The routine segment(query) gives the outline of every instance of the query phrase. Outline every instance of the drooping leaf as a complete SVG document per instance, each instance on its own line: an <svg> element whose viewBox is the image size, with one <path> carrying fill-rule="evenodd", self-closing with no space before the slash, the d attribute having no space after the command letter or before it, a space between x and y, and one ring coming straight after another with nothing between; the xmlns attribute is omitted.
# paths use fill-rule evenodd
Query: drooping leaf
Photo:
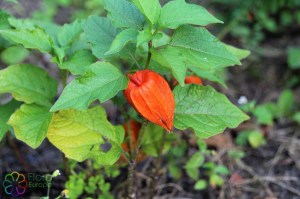
<svg viewBox="0 0 300 199"><path fill-rule="evenodd" d="M53 113L49 112L49 107L42 106L34 104L24 104L9 118L8 124L13 127L16 138L24 142L28 145L33 148L37 148L42 142L46 137L49 125L52 118Z"/></svg>
<svg viewBox="0 0 300 199"><path fill-rule="evenodd" d="M233 65L237 64L241 64L237 57L228 51L224 45L215 37L211 34L204 28L193 27L187 25L181 27L175 31L170 44L173 48L177 48L184 57L186 57L186 62L192 66L199 67L204 69L224 67Z"/></svg>
<svg viewBox="0 0 300 199"><path fill-rule="evenodd" d="M42 105L50 105L53 99L56 95L57 89L57 81L49 76L46 71L41 68L37 67L33 65L25 64L21 64L17 65L12 65L7 68L0 71L0 93L11 93L16 100L25 102L29 104L36 103Z"/></svg>
<svg viewBox="0 0 300 199"><path fill-rule="evenodd" d="M5 134L9 129L10 128L8 124L7 126L7 123L10 117L20 105L21 103L14 100L12 100L8 103L3 105L0 105L0 142L1 140Z"/></svg>
<svg viewBox="0 0 300 199"><path fill-rule="evenodd" d="M142 29L145 21L145 19L141 12L139 11L135 5L127 0L105 0L105 9L109 12L108 16L113 22L117 27L124 28L129 28Z"/></svg>
<svg viewBox="0 0 300 199"><path fill-rule="evenodd" d="M135 43L137 38L138 32L137 30L132 28L127 28L129 29L126 29L121 32L116 36L111 45L109 51L106 52L105 55L109 55L117 53L121 51L127 44L132 42Z"/></svg>
<svg viewBox="0 0 300 199"><path fill-rule="evenodd" d="M206 9L201 6L194 4L189 4L184 1L186 0L175 0L168 2L162 9L159 21L160 26L168 28L175 29L182 25L186 24L199 25L204 26L213 23L221 23L223 22L219 20L209 13Z"/></svg>
<svg viewBox="0 0 300 199"><path fill-rule="evenodd" d="M159 0L132 0L133 2L144 15L152 25L155 25L159 18L161 10L161 6L159 2Z"/></svg>
<svg viewBox="0 0 300 199"><path fill-rule="evenodd" d="M66 110L55 113L49 127L47 136L50 142L65 153L66 157L79 161L83 161L89 158L94 159L98 164L110 165L116 162L119 158L121 154L121 150L120 145L123 141L124 137L124 131L123 127L116 127L111 125L107 119L105 111L102 107L97 106L93 108L82 111L72 110Z"/></svg>
<svg viewBox="0 0 300 199"><path fill-rule="evenodd" d="M240 123L250 118L240 110L229 101L223 94L219 93L209 86L193 85L187 85L184 87L177 86L173 91L176 105L175 112L174 126L179 129L183 130L189 128L194 129L196 135L202 138L206 138L214 135L223 132L225 128L233 128L237 127Z"/></svg>
<svg viewBox="0 0 300 199"><path fill-rule="evenodd" d="M96 58L92 55L91 51L87 50L78 50L66 61L64 61L60 66L59 64L59 68L68 70L74 75L83 75L86 71L88 67L89 66L96 61Z"/></svg>
<svg viewBox="0 0 300 199"><path fill-rule="evenodd" d="M87 40L91 43L92 47L93 54L98 58L101 59L104 57L104 53L108 51L110 47L112 42L117 34L117 29L114 27L109 19L102 17L94 16L90 16L85 23L84 28Z"/></svg>
<svg viewBox="0 0 300 199"><path fill-rule="evenodd" d="M74 109L83 110L87 108L93 101L97 99L104 102L115 96L119 91L125 89L128 84L128 78L124 75L114 66L107 62L98 62L89 66L85 74L75 79L69 84L65 88L59 98L51 109L52 112L59 110L72 108Z"/></svg>
<svg viewBox="0 0 300 199"><path fill-rule="evenodd" d="M38 27L33 30L22 29L12 30L0 30L0 35L4 37L5 39L9 40L18 44L22 44L25 48L36 49L41 51L42 52L51 52L52 49L51 44L51 40L49 36L45 33L45 31Z"/></svg>
<svg viewBox="0 0 300 199"><path fill-rule="evenodd" d="M66 24L62 27L61 28L57 36L57 40L60 46L63 47L64 47L72 43L79 34L81 33L82 29L82 23L80 20L76 20L70 24Z"/></svg>

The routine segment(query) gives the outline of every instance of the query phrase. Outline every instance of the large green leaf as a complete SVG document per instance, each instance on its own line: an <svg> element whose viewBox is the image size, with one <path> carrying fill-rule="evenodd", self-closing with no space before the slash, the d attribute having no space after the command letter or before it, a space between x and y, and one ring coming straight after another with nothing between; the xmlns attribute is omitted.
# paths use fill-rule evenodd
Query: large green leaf
<svg viewBox="0 0 300 199"><path fill-rule="evenodd" d="M87 40L92 44L92 49L93 53L97 58L101 59L104 57L104 53L108 51L110 47L112 42L117 34L118 33L116 28L114 27L109 19L102 17L94 16L90 16L87 20L84 26L84 32L85 30Z"/></svg>
<svg viewBox="0 0 300 199"><path fill-rule="evenodd" d="M140 12L134 4L126 0L105 0L105 8L108 12L108 16L113 22L117 27L121 27L121 28L125 27L130 28L142 29L145 21L145 19L141 12Z"/></svg>
<svg viewBox="0 0 300 199"><path fill-rule="evenodd" d="M152 25L156 24L159 18L161 10L161 6L159 2L159 0L132 0L133 2L144 15Z"/></svg>
<svg viewBox="0 0 300 199"><path fill-rule="evenodd" d="M186 0L173 0L175 1L171 1L165 5L162 9L159 21L160 26L168 28L175 29L184 24L188 24L199 25L204 26L213 23L222 23L222 22L209 13L206 9L198 5L194 4L189 4L184 1Z"/></svg>
<svg viewBox="0 0 300 199"><path fill-rule="evenodd" d="M0 105L0 142L1 140L5 134L9 129L10 128L8 124L7 126L7 123L10 117L20 105L21 103L14 100L12 100L8 103L3 105Z"/></svg>
<svg viewBox="0 0 300 199"><path fill-rule="evenodd" d="M69 24L65 24L60 30L57 36L57 40L60 46L63 47L64 47L72 43L77 36L81 33L82 29L82 22L78 20L75 20L73 23Z"/></svg>
<svg viewBox="0 0 300 199"><path fill-rule="evenodd" d="M80 110L86 109L90 103L97 99L98 99L102 102L104 102L115 96L119 91L125 89L128 84L128 78L124 75L114 66L109 63L105 62L97 62L89 67L84 75L79 77L74 80L68 85L64 89L60 97L51 109L51 111L55 111L63 109L67 109L72 108Z"/></svg>
<svg viewBox="0 0 300 199"><path fill-rule="evenodd" d="M173 47L179 49L181 54L186 58L186 62L193 66L202 68L204 69L224 67L233 65L237 64L241 64L238 58L227 50L225 46L215 37L211 34L204 28L200 28L187 25L181 27L175 31L170 44Z"/></svg>
<svg viewBox="0 0 300 199"><path fill-rule="evenodd" d="M189 128L194 129L196 135L202 138L206 138L214 135L223 132L226 127L233 128L237 127L240 123L248 119L248 116L230 102L223 94L219 93L215 90L209 86L191 85L187 85L184 87L177 86L173 91L176 105L175 112L174 126L179 129L183 130Z"/></svg>
<svg viewBox="0 0 300 199"><path fill-rule="evenodd" d="M37 27L33 30L24 29L10 30L0 30L0 35L4 37L6 39L22 45L27 48L36 49L41 51L42 52L51 52L52 48L52 42L50 38L45 32L43 29Z"/></svg>
<svg viewBox="0 0 300 199"><path fill-rule="evenodd" d="M13 127L16 138L24 142L28 145L33 148L37 148L42 142L45 139L48 129L53 113L49 112L49 107L46 107L34 104L24 104L9 118L8 124Z"/></svg>
<svg viewBox="0 0 300 199"><path fill-rule="evenodd" d="M18 65L12 65L5 69L0 71L0 93L11 93L15 99L19 101L23 101L29 104L36 103L42 105L50 105L57 92L57 81L49 76L46 71L41 68L37 67L33 65L25 64L20 64Z"/></svg>
<svg viewBox="0 0 300 199"><path fill-rule="evenodd" d="M91 158L102 164L111 165L117 161L121 154L121 150L120 145L123 141L124 137L124 131L123 127L117 127L113 126L109 123L104 109L98 106L84 111L70 110L61 111L54 114L53 118L49 127L47 136L51 143L64 152L67 157L79 161L83 161L86 159Z"/></svg>
<svg viewBox="0 0 300 199"><path fill-rule="evenodd" d="M96 61L96 59L92 54L90 50L78 50L66 61L64 61L60 66L59 64L59 68L68 70L74 75L81 75L85 73L88 67L89 66Z"/></svg>
<svg viewBox="0 0 300 199"><path fill-rule="evenodd" d="M105 55L109 55L118 53L119 52L129 43L134 42L136 43L138 32L137 30L132 28L128 28L119 33L113 41L110 47L109 51L106 52Z"/></svg>

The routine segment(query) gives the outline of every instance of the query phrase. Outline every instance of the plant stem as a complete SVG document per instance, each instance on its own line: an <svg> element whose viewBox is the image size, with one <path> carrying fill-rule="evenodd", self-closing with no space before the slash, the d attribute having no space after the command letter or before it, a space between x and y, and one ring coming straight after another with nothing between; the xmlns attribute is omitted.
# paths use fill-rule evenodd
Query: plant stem
<svg viewBox="0 0 300 199"><path fill-rule="evenodd" d="M128 183L129 181L128 188L128 198L131 199L135 199L136 197L136 195L134 186L134 182L135 166L135 161L133 161L129 163L128 172Z"/></svg>
<svg viewBox="0 0 300 199"><path fill-rule="evenodd" d="M155 165L154 173L152 179L150 186L150 188L149 199L150 199L154 198L156 190L157 183L159 178L161 165L162 158L162 154L166 138L166 132L164 132L163 135L161 142L161 144L158 150L158 157L156 158Z"/></svg>
<svg viewBox="0 0 300 199"><path fill-rule="evenodd" d="M148 42L148 54L146 63L145 68L148 69L149 67L150 62L152 54L150 50L152 47L152 40Z"/></svg>
<svg viewBox="0 0 300 199"><path fill-rule="evenodd" d="M136 197L134 185L134 181L135 167L135 155L131 133L130 121L128 118L127 125L127 137L129 142L130 156L129 164L128 169L128 198L131 199L135 199Z"/></svg>

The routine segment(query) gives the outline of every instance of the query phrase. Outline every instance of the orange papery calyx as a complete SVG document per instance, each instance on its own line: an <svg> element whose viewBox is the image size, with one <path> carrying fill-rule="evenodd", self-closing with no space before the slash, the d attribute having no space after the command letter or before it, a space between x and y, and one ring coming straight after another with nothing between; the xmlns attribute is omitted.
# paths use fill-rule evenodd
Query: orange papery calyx
<svg viewBox="0 0 300 199"><path fill-rule="evenodd" d="M128 120L130 121L124 124L123 125L123 126L125 130L125 137L126 137L124 141L121 145L123 150L128 153L130 154L132 151L136 151L138 146L138 139L142 124L138 122L133 120ZM146 157L145 153L141 151L140 151L136 154L137 156L135 157L135 161L139 162L145 159ZM122 154L119 160L119 163L125 163L126 161L126 157L125 159L124 154ZM129 125L130 130L129 132L128 125Z"/></svg>
<svg viewBox="0 0 300 199"><path fill-rule="evenodd" d="M203 85L203 82L201 78L197 76L193 75L189 76L186 76L185 79L185 83L188 84L194 84Z"/></svg>
<svg viewBox="0 0 300 199"><path fill-rule="evenodd" d="M145 118L150 121L156 124L161 126L170 132L173 128L173 124L175 104L174 97L171 89L168 83L162 76L155 72L150 70L142 70L128 76L130 80L127 88L124 93L127 100L135 109L138 112Z"/></svg>

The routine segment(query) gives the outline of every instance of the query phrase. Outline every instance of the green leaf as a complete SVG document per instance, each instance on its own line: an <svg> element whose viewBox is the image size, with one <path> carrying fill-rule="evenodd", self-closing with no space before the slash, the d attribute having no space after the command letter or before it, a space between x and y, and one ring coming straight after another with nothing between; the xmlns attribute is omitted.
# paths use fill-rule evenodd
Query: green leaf
<svg viewBox="0 0 300 199"><path fill-rule="evenodd" d="M250 144L253 148L257 148L264 144L266 143L264 142L266 142L264 137L262 133L258 131L252 131L249 133L248 140Z"/></svg>
<svg viewBox="0 0 300 199"><path fill-rule="evenodd" d="M137 44L136 46L138 47L142 45L142 44L155 39L155 40L159 39L163 37L163 34L160 32L157 33L153 35L152 34L151 30L148 29L146 30L139 31L137 38Z"/></svg>
<svg viewBox="0 0 300 199"><path fill-rule="evenodd" d="M288 66L292 69L299 69L300 67L300 58L299 53L300 55L300 48L289 48L288 51Z"/></svg>
<svg viewBox="0 0 300 199"><path fill-rule="evenodd" d="M0 29L6 29L10 28L10 26L8 20L8 19L10 16L8 12L4 10L0 9Z"/></svg>
<svg viewBox="0 0 300 199"><path fill-rule="evenodd" d="M94 16L90 16L87 20L84 26L84 32L86 33L86 37L89 43L91 43L92 47L93 54L98 58L101 59L104 57L104 53L108 51L110 47L112 42L117 34L118 33L116 28L114 27L109 19L102 17Z"/></svg>
<svg viewBox="0 0 300 199"><path fill-rule="evenodd" d="M198 180L199 176L199 167L203 164L205 159L201 152L197 152L192 155L192 156L186 163L184 167L189 177L195 180Z"/></svg>
<svg viewBox="0 0 300 199"><path fill-rule="evenodd" d="M167 48L157 51L153 49L151 49L152 56L153 60L157 61L159 63L163 66L167 67L167 68L171 69L172 73L181 86L184 86L185 77L187 69L187 66L185 61L186 59L187 58L183 56L178 49L171 47L167 47Z"/></svg>
<svg viewBox="0 0 300 199"><path fill-rule="evenodd" d="M0 71L0 93L11 93L16 100L25 102L29 104L36 103L42 105L50 105L57 92L57 81L49 76L46 71L40 68L33 65L25 64L20 64L18 65L12 65L5 69Z"/></svg>
<svg viewBox="0 0 300 199"><path fill-rule="evenodd" d="M300 112L296 112L293 117L293 120L299 124L300 126Z"/></svg>
<svg viewBox="0 0 300 199"><path fill-rule="evenodd" d="M28 57L29 53L29 51L23 47L21 46L12 46L8 48L1 52L1 57L2 61L8 65L15 64L22 62L24 59Z"/></svg>
<svg viewBox="0 0 300 199"><path fill-rule="evenodd" d="M144 15L152 25L155 25L159 18L161 10L161 6L159 2L159 0L132 0L133 2Z"/></svg>
<svg viewBox="0 0 300 199"><path fill-rule="evenodd" d="M182 26L175 31L170 44L172 48L176 48L180 50L180 54L186 58L185 62L189 64L189 66L193 66L198 67L204 69L216 68L225 67L237 64L241 64L237 57L228 51L224 45L215 37L211 34L204 28L193 27L186 25L187 26Z"/></svg>
<svg viewBox="0 0 300 199"><path fill-rule="evenodd" d="M279 115L282 116L287 116L292 112L294 104L294 95L292 91L288 89L285 89L280 95L277 104L279 111Z"/></svg>
<svg viewBox="0 0 300 199"><path fill-rule="evenodd" d="M177 86L173 92L174 94L176 107L175 108L175 113L174 126L179 129L183 130L189 128L193 128L197 136L202 138L206 138L214 135L223 132L226 127L233 128L237 127L240 123L250 118L228 100L226 96L218 92L209 86L191 85L187 85L184 87Z"/></svg>
<svg viewBox="0 0 300 199"><path fill-rule="evenodd" d="M79 161L83 161L89 158L94 159L98 164L111 165L117 161L121 155L121 151L120 145L123 141L124 137L124 130L122 126L116 127L111 125L107 119L105 111L102 107L98 106L93 108L82 111L72 110L66 110L55 113L49 127L47 136L50 142L65 153L66 157Z"/></svg>
<svg viewBox="0 0 300 199"><path fill-rule="evenodd" d="M28 145L33 148L37 148L42 142L46 137L48 129L53 113L49 113L49 107L40 106L35 104L24 104L9 118L8 124L13 127L16 138L24 142Z"/></svg>
<svg viewBox="0 0 300 199"><path fill-rule="evenodd" d="M13 27L17 28L15 29L19 29L34 30L36 28L35 24L33 24L31 20L27 19L23 19L9 18L8 20L10 25Z"/></svg>
<svg viewBox="0 0 300 199"><path fill-rule="evenodd" d="M161 141L162 135L163 137L164 130L163 128L155 124L151 123L149 123L146 127L144 131L144 133L142 137L140 145L141 144L142 146L146 145L150 145L154 143L155 142Z"/></svg>
<svg viewBox="0 0 300 199"><path fill-rule="evenodd" d="M271 125L273 124L273 120L275 115L274 116L271 110L270 110L268 106L264 105L259 105L261 106L257 106L254 110L253 113L255 117L256 117L259 124Z"/></svg>
<svg viewBox="0 0 300 199"><path fill-rule="evenodd" d="M176 29L180 26L186 24L198 25L205 26L212 23L223 23L212 15L204 8L198 5L194 4L189 4L184 1L186 0L175 0L167 3L162 9L159 21L160 26L163 27L167 28Z"/></svg>
<svg viewBox="0 0 300 199"><path fill-rule="evenodd" d="M18 109L21 103L14 100L12 100L8 103L3 105L0 105L0 142L1 140L5 134L10 128L7 124L8 121L10 117L15 111L17 109Z"/></svg>
<svg viewBox="0 0 300 199"><path fill-rule="evenodd" d="M222 165L219 165L214 168L214 172L217 174L226 175L228 175L230 172L226 166Z"/></svg>
<svg viewBox="0 0 300 199"><path fill-rule="evenodd" d="M145 21L145 19L141 12L140 12L134 4L126 0L106 0L104 1L105 5L105 8L108 12L108 16L113 22L115 26L122 28L129 28L142 29Z"/></svg>
<svg viewBox="0 0 300 199"><path fill-rule="evenodd" d="M211 176L210 174L209 181L210 185L213 186L222 186L224 183L224 181L222 177L216 174L212 174Z"/></svg>
<svg viewBox="0 0 300 199"><path fill-rule="evenodd" d="M76 20L70 24L65 24L60 30L57 36L57 40L61 47L63 47L67 46L72 43L81 32L82 30L82 23L80 20Z"/></svg>
<svg viewBox="0 0 300 199"><path fill-rule="evenodd" d="M137 30L132 28L127 28L129 29L126 29L121 32L116 36L111 45L109 51L106 52L105 55L109 55L118 53L119 52L129 43L136 43L137 35L138 35L138 31Z"/></svg>
<svg viewBox="0 0 300 199"><path fill-rule="evenodd" d="M96 58L92 55L91 51L87 50L78 50L66 61L63 62L63 64L59 65L59 68L68 70L74 75L81 75L85 73L88 67L89 66L96 61Z"/></svg>
<svg viewBox="0 0 300 199"><path fill-rule="evenodd" d="M222 69L218 70L210 69L212 70L203 70L199 68L195 67L190 67L190 69L200 77L204 79L221 84L223 87L227 88L224 78L220 75L224 72L223 71Z"/></svg>
<svg viewBox="0 0 300 199"><path fill-rule="evenodd" d="M143 151L147 154L153 156L157 157L160 149L162 138L164 133L164 129L161 127L152 123L149 123L146 127L142 135L141 139L139 144L140 144Z"/></svg>
<svg viewBox="0 0 300 199"><path fill-rule="evenodd" d="M251 129L250 131L248 130L240 132L239 132L237 137L235 141L237 145L242 146L246 146L248 142L248 138L250 133L251 133Z"/></svg>
<svg viewBox="0 0 300 199"><path fill-rule="evenodd" d="M40 28L37 28L33 30L22 29L12 30L0 30L0 35L4 37L6 39L16 43L21 44L26 48L36 49L42 52L51 52L52 49L51 44L52 43L50 38L45 32L45 31Z"/></svg>
<svg viewBox="0 0 300 199"><path fill-rule="evenodd" d="M240 60L244 59L249 56L251 52L248 50L240 49L230 45L224 44L227 50L233 54Z"/></svg>
<svg viewBox="0 0 300 199"><path fill-rule="evenodd" d="M196 190L203 190L207 187L207 183L206 180L199 180L195 183L194 188Z"/></svg>
<svg viewBox="0 0 300 199"><path fill-rule="evenodd" d="M52 112L59 110L72 108L82 110L86 109L94 100L99 99L101 103L110 99L116 95L119 91L127 88L128 82L128 78L124 75L114 66L107 62L98 62L89 66L85 74L75 79L69 84L65 88L62 93L60 97L51 109Z"/></svg>

